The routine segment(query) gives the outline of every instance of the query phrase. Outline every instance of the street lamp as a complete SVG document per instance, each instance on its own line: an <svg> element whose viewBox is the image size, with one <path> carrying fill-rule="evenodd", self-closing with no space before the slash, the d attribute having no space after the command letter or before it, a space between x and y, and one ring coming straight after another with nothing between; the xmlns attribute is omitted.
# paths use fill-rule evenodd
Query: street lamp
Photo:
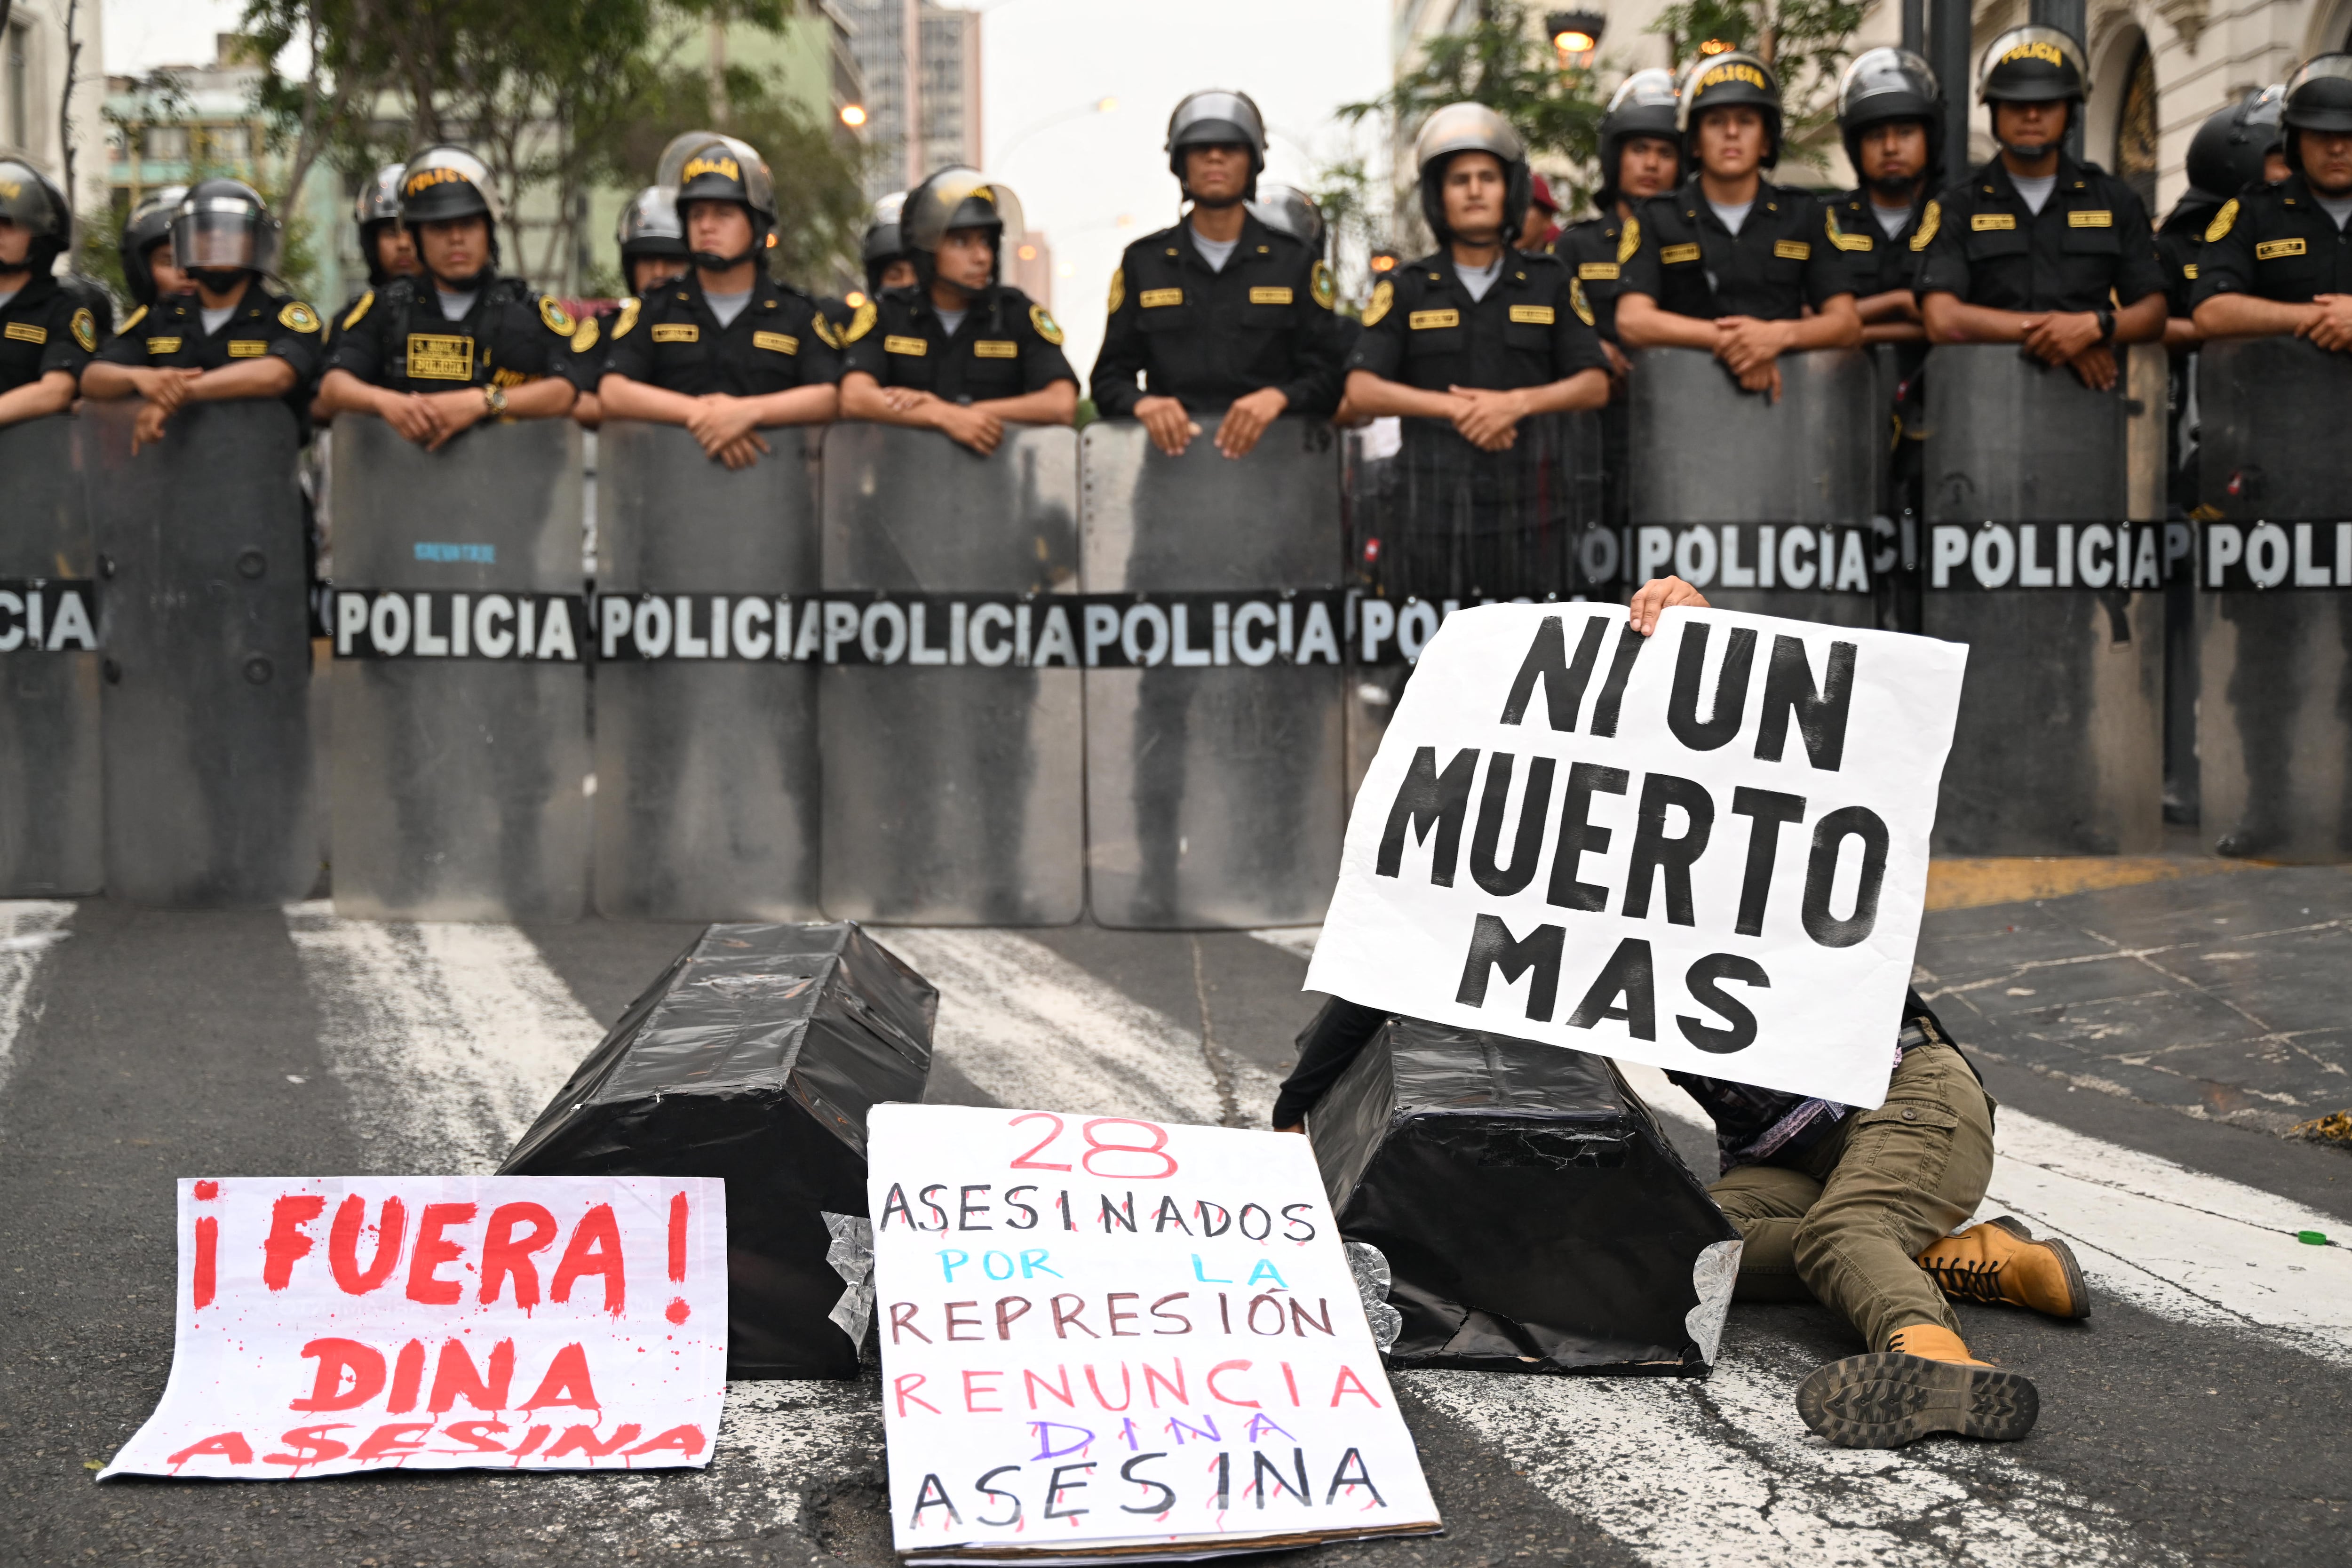
<svg viewBox="0 0 2352 1568"><path fill-rule="evenodd" d="M1598 12L1579 10L1549 13L1546 17L1546 30L1560 58L1563 66L1590 67L1606 26L1606 17Z"/></svg>
<svg viewBox="0 0 2352 1568"><path fill-rule="evenodd" d="M859 103L845 103L839 111L839 118L844 125L853 130L862 129L867 122L868 117L866 110Z"/></svg>

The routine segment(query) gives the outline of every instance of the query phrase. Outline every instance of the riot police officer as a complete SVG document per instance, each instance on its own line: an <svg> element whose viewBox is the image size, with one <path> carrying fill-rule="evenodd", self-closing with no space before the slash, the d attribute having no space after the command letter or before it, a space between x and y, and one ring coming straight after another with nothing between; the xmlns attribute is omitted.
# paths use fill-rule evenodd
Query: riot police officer
<svg viewBox="0 0 2352 1568"><path fill-rule="evenodd" d="M770 278L762 262L775 237L775 203L769 166L750 144L727 137L707 142L684 163L676 203L693 265L687 274L621 306L600 388L606 416L683 425L709 456L731 468L743 468L772 449L757 433L759 427L828 422L836 415L840 362L837 334L808 294Z"/></svg>
<svg viewBox="0 0 2352 1568"><path fill-rule="evenodd" d="M417 245L423 273L366 292L341 321L319 401L329 413L348 409L378 415L405 437L434 451L482 419L551 417L568 414L575 397L569 347L577 324L556 300L498 272L499 209L487 166L464 148L444 145L427 149L407 162L401 186L401 217Z"/></svg>
<svg viewBox="0 0 2352 1568"><path fill-rule="evenodd" d="M1783 118L1778 78L1763 60L1743 51L1701 58L1685 75L1680 97L1685 154L1696 169L1678 192L1652 198L1640 208L1641 233L1622 276L1618 310L1620 340L1628 347L1682 346L1713 353L1748 390L1779 392L1778 355L1788 351L1852 346L1862 337L1845 258L1832 243L1820 197L1762 179L1782 151Z"/></svg>
<svg viewBox="0 0 2352 1568"><path fill-rule="evenodd" d="M908 193L897 192L884 195L874 204L861 240L861 261L866 286L865 291L867 300L877 300L887 289L913 286L918 282L915 266L903 240L901 221Z"/></svg>
<svg viewBox="0 0 2352 1568"><path fill-rule="evenodd" d="M2095 164L2076 163L2063 148L2069 125L2081 114L2087 87L2077 41L2060 29L2036 25L2012 29L1993 40L1979 63L1979 98L1989 106L2000 154L1931 203L1910 243L1923 257L1915 285L1931 342L2015 342L2050 365L2067 363L2086 386L2107 391L2117 380L2114 346L2158 338L2164 327L2163 284L2146 209L2132 188Z"/></svg>
<svg viewBox="0 0 2352 1568"><path fill-rule="evenodd" d="M62 194L37 170L16 159L0 159L0 426L66 411L72 405L79 375L100 342L95 311L63 289L52 270L69 234L69 212Z"/></svg>
<svg viewBox="0 0 2352 1568"><path fill-rule="evenodd" d="M2352 55L2335 53L2315 57L2290 77L2282 114L2287 178L2249 189L2228 202L2207 227L2196 287L2195 325L2207 336L2296 335L2331 352L2352 350Z"/></svg>
<svg viewBox="0 0 2352 1568"><path fill-rule="evenodd" d="M604 415L598 388L609 360L612 327L622 311L638 306L645 297L684 276L688 269L688 250L673 188L656 185L641 189L623 208L617 219L615 237L626 294L622 301L580 320L572 342L573 379L581 391L572 409L573 420L587 428L598 428Z"/></svg>
<svg viewBox="0 0 2352 1568"><path fill-rule="evenodd" d="M381 288L396 277L415 277L421 271L414 240L401 216L400 192L406 166L396 163L382 166L359 194L354 204L355 224L371 288Z"/></svg>
<svg viewBox="0 0 2352 1568"><path fill-rule="evenodd" d="M916 266L918 284L884 291L870 319L862 309L847 331L841 398L842 416L939 431L984 455L1001 444L1003 424L1068 425L1075 420L1077 378L1061 351L1065 334L1048 310L1001 279L1003 241L1024 232L1018 196L978 170L958 165L936 172L908 195L901 216L902 239Z"/></svg>
<svg viewBox="0 0 2352 1568"><path fill-rule="evenodd" d="M279 227L258 194L238 180L212 178L191 187L173 213L169 230L173 263L193 289L162 295L139 310L82 374L82 392L99 401L138 395L144 400L133 426L134 445L160 440L168 419L190 402L281 398L300 426L322 361L322 321L308 303L278 292L267 279L277 260Z"/></svg>
<svg viewBox="0 0 2352 1568"><path fill-rule="evenodd" d="M2223 205L2251 186L2284 180L2291 173L2284 155L2282 120L2286 85L2279 83L2245 92L2238 101L2212 113L2191 139L2184 163L2189 185L2156 230L2156 243L2165 282L2168 314L2164 341L2176 361L2203 341L2193 321L2194 298L2205 231Z"/></svg>
<svg viewBox="0 0 2352 1568"><path fill-rule="evenodd" d="M1260 221L1248 206L1265 166L1265 130L1258 109L1247 94L1213 89L1189 94L1171 113L1165 142L1171 170L1192 205L1188 220L1129 245L1109 286L1108 330L1089 383L1097 407L1104 416L1138 417L1162 452L1180 456L1199 431L1193 415L1221 414L1217 448L1230 459L1246 455L1280 414L1327 416L1337 406L1347 344L1332 308L1336 293L1330 270L1311 247Z"/></svg>
<svg viewBox="0 0 2352 1568"><path fill-rule="evenodd" d="M1681 155L1677 85L1671 71L1653 67L1629 75L1612 94L1599 132L1601 183L1594 198L1596 216L1566 227L1552 249L1570 266L1591 309L1614 374L1622 377L1628 365L1617 344L1616 305L1623 268L1638 244L1640 228L1634 214L1643 202L1674 189L1680 177Z"/></svg>
<svg viewBox="0 0 2352 1568"><path fill-rule="evenodd" d="M1838 126L1859 185L1829 204L1826 237L1849 258L1865 342L1910 344L1903 357L1906 374L1925 359L1925 334L1912 285L1917 259L1908 244L1920 224L1927 202L1940 186L1945 118L1939 84L1924 59L1906 49L1881 47L1865 51L1848 65L1841 79L1837 102Z"/></svg>
<svg viewBox="0 0 2352 1568"><path fill-rule="evenodd" d="M121 330L129 330L142 311L152 308L159 297L180 293L194 286L177 268L169 247L173 216L189 190L184 184L162 187L145 195L131 211L119 236L118 255L127 288L137 308Z"/></svg>

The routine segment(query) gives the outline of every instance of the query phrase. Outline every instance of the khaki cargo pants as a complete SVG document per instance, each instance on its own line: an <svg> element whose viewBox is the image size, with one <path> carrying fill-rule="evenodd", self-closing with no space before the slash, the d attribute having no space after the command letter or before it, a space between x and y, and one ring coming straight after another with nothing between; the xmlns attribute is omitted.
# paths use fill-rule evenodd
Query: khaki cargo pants
<svg viewBox="0 0 2352 1568"><path fill-rule="evenodd" d="M1734 1299L1752 1300L1819 1300L1843 1312L1874 1351L1887 1350L1893 1332L1912 1324L1933 1321L1958 1333L1959 1323L1938 1287L1914 1261L1919 1252L1969 1221L1985 1194L1994 1160L1990 1102L1968 1066L1949 1045L1931 1044L1907 1051L1881 1108L1849 1115L1833 1131L1787 1166L1747 1166L1732 1171L1708 1189L1745 1240Z"/></svg>

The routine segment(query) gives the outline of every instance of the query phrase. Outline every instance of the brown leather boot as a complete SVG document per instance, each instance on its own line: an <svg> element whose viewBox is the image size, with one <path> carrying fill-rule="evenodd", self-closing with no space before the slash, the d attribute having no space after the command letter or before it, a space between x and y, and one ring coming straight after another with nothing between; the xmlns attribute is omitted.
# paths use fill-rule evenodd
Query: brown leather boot
<svg viewBox="0 0 2352 1568"><path fill-rule="evenodd" d="M2022 1223L2005 1215L1936 1242L1916 1258L1949 1299L1983 1304L2006 1304L2025 1307L2059 1319L2084 1319L2091 1314L2091 1297L2075 1256L2063 1240L2036 1240Z"/></svg>
<svg viewBox="0 0 2352 1568"><path fill-rule="evenodd" d="M1890 1449L1943 1431L1990 1440L2016 1440L2030 1433L2038 1416L2038 1392L2027 1378L1973 1359L1959 1336L1937 1324L1916 1324L1895 1331L1888 1352L1850 1357L1816 1368L1801 1384L1795 1396L1798 1411L1809 1428L1835 1446Z"/></svg>

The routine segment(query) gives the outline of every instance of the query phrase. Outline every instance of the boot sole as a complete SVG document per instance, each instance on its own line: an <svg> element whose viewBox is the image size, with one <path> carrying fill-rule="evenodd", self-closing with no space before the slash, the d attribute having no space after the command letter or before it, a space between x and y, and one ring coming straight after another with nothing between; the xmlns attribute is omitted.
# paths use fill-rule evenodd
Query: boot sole
<svg viewBox="0 0 2352 1568"><path fill-rule="evenodd" d="M2032 1242L2048 1248L2058 1258L2063 1268L2069 1295L2078 1309L2071 1312L2048 1314L2069 1321L2087 1319L2092 1313L2092 1298L2077 1258L2067 1243L2057 1238L2037 1239L2024 1224L2011 1216L2003 1215L1987 1222L2008 1232L2021 1240Z"/></svg>
<svg viewBox="0 0 2352 1568"><path fill-rule="evenodd" d="M1995 1441L2014 1441L2031 1433L2038 1417L2038 1393L2031 1380L2010 1371L1887 1352L1849 1357L1817 1368L1801 1382L1795 1396L1799 1414L1810 1429L1834 1445L1851 1448L1895 1448L1941 1432Z"/></svg>

